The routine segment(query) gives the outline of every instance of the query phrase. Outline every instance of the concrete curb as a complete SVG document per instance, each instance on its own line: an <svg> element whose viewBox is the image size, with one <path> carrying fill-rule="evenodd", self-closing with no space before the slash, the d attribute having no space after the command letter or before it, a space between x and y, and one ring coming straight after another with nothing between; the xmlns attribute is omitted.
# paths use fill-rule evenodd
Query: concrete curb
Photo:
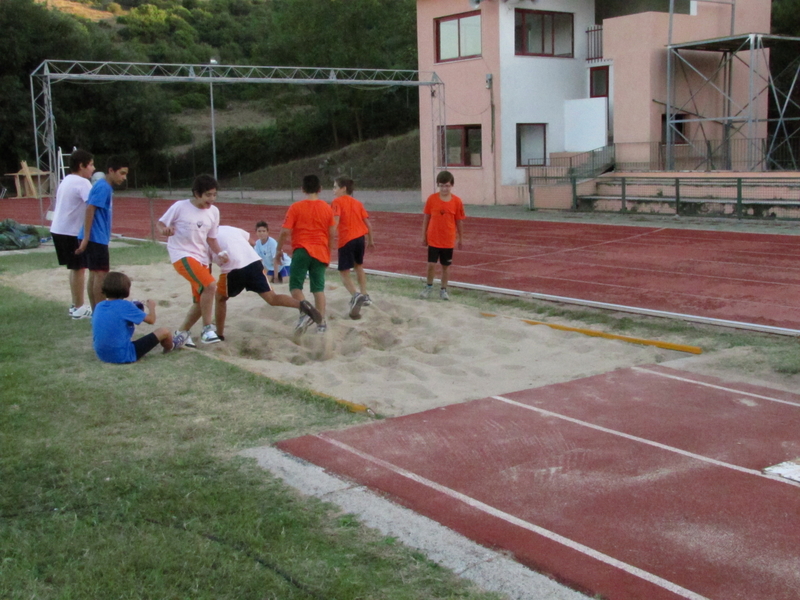
<svg viewBox="0 0 800 600"><path fill-rule="evenodd" d="M588 600L589 597L568 588L539 573L533 571L501 554L484 547L429 519L377 495L368 489L328 474L324 469L270 447L258 447L239 452L241 456L255 458L260 467L271 472L302 493L338 505L345 511L356 515L362 523L423 552L433 561L486 590L503 594L511 600Z"/></svg>

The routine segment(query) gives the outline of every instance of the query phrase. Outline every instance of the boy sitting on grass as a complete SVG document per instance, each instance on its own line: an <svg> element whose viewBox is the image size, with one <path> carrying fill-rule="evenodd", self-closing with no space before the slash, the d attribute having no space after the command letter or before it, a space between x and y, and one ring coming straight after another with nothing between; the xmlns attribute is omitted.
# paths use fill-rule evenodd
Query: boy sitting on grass
<svg viewBox="0 0 800 600"><path fill-rule="evenodd" d="M122 272L109 272L103 282L102 292L106 299L97 304L92 317L93 341L94 349L99 359L105 362L118 364L135 362L160 343L165 353L173 349L172 335L168 328L160 328L134 341L131 340L136 325L143 321L149 324L154 324L156 320L155 308L156 304L152 299L146 301L148 312L146 313L133 302L126 300L130 293L131 279Z"/></svg>

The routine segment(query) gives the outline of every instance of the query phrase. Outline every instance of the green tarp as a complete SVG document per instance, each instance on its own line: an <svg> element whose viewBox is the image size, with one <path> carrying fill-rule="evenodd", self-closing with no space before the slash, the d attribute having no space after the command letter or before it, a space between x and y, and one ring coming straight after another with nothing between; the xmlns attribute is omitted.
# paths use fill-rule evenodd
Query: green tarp
<svg viewBox="0 0 800 600"><path fill-rule="evenodd" d="M22 225L10 219L0 221L0 250L13 250L34 248L40 246L40 239L38 230L34 226Z"/></svg>

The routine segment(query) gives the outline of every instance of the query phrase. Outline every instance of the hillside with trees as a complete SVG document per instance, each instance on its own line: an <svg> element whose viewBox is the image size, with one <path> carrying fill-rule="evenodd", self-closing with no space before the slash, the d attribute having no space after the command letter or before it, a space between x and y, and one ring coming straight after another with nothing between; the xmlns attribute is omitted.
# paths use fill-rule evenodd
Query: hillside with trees
<svg viewBox="0 0 800 600"><path fill-rule="evenodd" d="M415 0L82 0L86 8L106 13L108 19L84 18L34 0L1 0L0 5L0 28L14 34L0 37L0 167L4 172L17 171L21 159L33 163L34 151L29 74L46 59L206 64L213 58L221 64L393 69L416 69ZM417 91L404 88L359 89L355 87L317 85L219 84L214 86L215 107L224 110L227 104L251 104L269 116L262 125L227 129L217 134L218 171L223 177L341 148L349 143L409 132L417 127ZM170 174L173 179L190 178L194 172L211 171L210 142L186 149L195 138L191 126L171 117L187 110L209 108L209 90L206 84L148 84L127 82L96 84L58 83L53 88L57 143L61 148L84 147L101 159L116 152L129 155L141 184L162 184ZM185 150L178 155L168 151L177 146Z"/></svg>

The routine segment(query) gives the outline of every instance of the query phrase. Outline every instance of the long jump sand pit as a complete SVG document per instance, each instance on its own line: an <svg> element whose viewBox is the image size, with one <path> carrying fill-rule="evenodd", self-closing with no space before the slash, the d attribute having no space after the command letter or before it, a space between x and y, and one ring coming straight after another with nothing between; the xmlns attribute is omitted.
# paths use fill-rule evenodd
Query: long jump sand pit
<svg viewBox="0 0 800 600"><path fill-rule="evenodd" d="M318 335L313 326L302 336L294 336L297 310L269 306L258 296L247 291L229 300L224 343L205 346L199 343L200 325L192 330L199 349L182 351L204 352L256 373L365 406L384 416L398 416L479 398L562 382L636 365L655 363L687 355L677 352L528 325L516 318L483 317L479 310L453 301L426 300L374 292L373 305L362 310L363 318L354 322L347 315L349 296L334 271L329 271L326 293L328 300L328 332ZM189 285L167 264L141 266L114 266L133 278L131 298L155 300L158 304L156 325L177 329L190 303ZM38 276L3 277L6 282L31 294L70 304L66 273L62 268L36 272ZM143 324L137 328L137 335L151 331L153 327ZM157 353L147 356L145 360L170 360ZM287 284L275 285L277 293L289 293Z"/></svg>

